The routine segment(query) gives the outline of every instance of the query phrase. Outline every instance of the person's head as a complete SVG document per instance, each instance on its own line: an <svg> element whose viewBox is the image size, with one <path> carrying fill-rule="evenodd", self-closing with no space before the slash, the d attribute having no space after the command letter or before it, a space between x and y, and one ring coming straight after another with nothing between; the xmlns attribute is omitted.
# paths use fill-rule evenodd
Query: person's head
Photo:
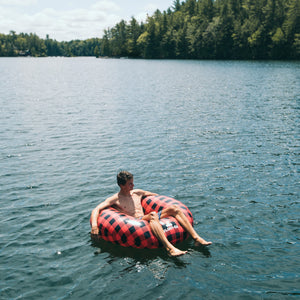
<svg viewBox="0 0 300 300"><path fill-rule="evenodd" d="M133 175L129 172L125 171L122 171L118 173L117 178L117 183L120 187L126 185L126 184L128 180L132 180L133 179Z"/></svg>

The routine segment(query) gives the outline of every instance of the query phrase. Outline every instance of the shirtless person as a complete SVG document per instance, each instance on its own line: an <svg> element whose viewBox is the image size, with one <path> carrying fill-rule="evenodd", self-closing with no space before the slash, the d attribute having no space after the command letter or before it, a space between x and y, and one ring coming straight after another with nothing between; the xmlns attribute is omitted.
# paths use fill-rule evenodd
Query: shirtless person
<svg viewBox="0 0 300 300"><path fill-rule="evenodd" d="M98 235L99 229L97 225L97 221L100 211L108 207L113 205L123 212L133 217L142 219L149 222L152 232L163 245L170 256L179 256L184 254L188 251L182 251L173 246L168 240L165 235L162 227L160 223L158 214L154 211L146 215L144 215L143 209L141 203L142 196L150 196L158 194L138 189L133 189L134 186L133 181L133 174L122 170L117 176L117 182L120 188L120 192L108 198L97 206L92 212L91 218L92 224L91 235ZM190 235L195 241L195 245L209 245L212 243L206 241L198 235L188 220L179 207L175 205L172 205L162 210L160 218L171 216L175 217L181 225Z"/></svg>

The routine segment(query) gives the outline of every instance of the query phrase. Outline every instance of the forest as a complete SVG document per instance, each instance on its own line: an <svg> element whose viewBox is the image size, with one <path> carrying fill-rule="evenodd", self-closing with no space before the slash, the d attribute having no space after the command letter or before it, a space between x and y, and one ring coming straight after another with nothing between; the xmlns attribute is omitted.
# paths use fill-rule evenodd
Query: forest
<svg viewBox="0 0 300 300"><path fill-rule="evenodd" d="M41 39L35 34L17 34L12 30L8 35L0 34L0 56L85 56L108 57L121 57L155 59L300 59L300 0L189 0L183 1L175 0L170 8L165 11L156 10L152 16L148 16L144 22L139 22L133 17L128 21L122 20L113 27L105 30L101 38L63 42L58 42L47 35L45 39Z"/></svg>
<svg viewBox="0 0 300 300"><path fill-rule="evenodd" d="M99 56L101 52L99 52L101 40L97 38L84 40L77 40L66 42L59 42L50 38L47 34L46 39L42 39L35 34L31 33L30 34L24 33L17 34L12 30L8 35L0 34L0 57L3 56L9 57L18 56L31 56L35 57L58 56L65 56L69 57L76 56Z"/></svg>

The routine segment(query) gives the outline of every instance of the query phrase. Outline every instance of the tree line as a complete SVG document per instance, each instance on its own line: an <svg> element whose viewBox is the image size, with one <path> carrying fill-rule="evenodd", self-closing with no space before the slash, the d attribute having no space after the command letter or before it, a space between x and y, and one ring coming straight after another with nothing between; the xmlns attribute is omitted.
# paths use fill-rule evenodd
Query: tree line
<svg viewBox="0 0 300 300"><path fill-rule="evenodd" d="M40 39L37 35L32 33L28 34L24 33L17 34L12 30L8 35L0 34L0 56L6 56L10 57L15 56L32 56L36 57L57 56L65 56L69 57L74 56L99 56L101 52L99 52L101 40L98 38L89 39L85 40L75 40L67 42L59 42L55 40L49 38L48 34L45 39Z"/></svg>
<svg viewBox="0 0 300 300"><path fill-rule="evenodd" d="M129 22L122 20L113 27L105 30L102 38L89 39L82 41L58 42L47 37L44 41L34 34L26 34L22 33L18 35L12 31L7 35L0 34L0 56L30 55L35 56L94 56L123 57L159 59L292 59L300 59L300 0L189 0L183 1L175 0L172 7L165 11L156 10L152 16L148 16L145 22L138 22L133 16Z"/></svg>
<svg viewBox="0 0 300 300"><path fill-rule="evenodd" d="M300 0L188 0L184 2L176 0L171 8L164 12L156 11L153 16L148 17L145 24L139 23L133 18L128 24L123 20L110 29L104 31L104 35L101 40L101 55L112 56L122 56L148 58L231 59L300 59Z"/></svg>

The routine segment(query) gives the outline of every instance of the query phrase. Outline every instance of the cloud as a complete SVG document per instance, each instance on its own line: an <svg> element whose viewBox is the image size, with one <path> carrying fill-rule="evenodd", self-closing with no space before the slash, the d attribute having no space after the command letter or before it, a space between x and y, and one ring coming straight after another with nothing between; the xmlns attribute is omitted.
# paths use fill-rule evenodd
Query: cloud
<svg viewBox="0 0 300 300"><path fill-rule="evenodd" d="M11 6L28 6L32 5L37 4L37 0L0 0L0 5Z"/></svg>
<svg viewBox="0 0 300 300"><path fill-rule="evenodd" d="M105 0L97 2L86 8L82 8L67 10L62 10L51 8L46 8L36 13L31 14L27 13L23 13L12 7L7 7L3 6L3 2L7 2L9 1L0 0L0 32L7 33L11 30L18 32L35 33L42 38L45 38L48 33L51 38L61 41L63 40L68 41L74 39L85 39L93 37L102 37L104 29L114 26L121 19L118 13L120 11L120 7L111 1ZM28 3L33 3L35 0L22 0ZM11 0L17 5L20 0Z"/></svg>
<svg viewBox="0 0 300 300"><path fill-rule="evenodd" d="M98 10L98 9L102 11L116 11L114 12L120 11L120 7L118 5L111 1L99 1L91 6L92 9L94 10Z"/></svg>

